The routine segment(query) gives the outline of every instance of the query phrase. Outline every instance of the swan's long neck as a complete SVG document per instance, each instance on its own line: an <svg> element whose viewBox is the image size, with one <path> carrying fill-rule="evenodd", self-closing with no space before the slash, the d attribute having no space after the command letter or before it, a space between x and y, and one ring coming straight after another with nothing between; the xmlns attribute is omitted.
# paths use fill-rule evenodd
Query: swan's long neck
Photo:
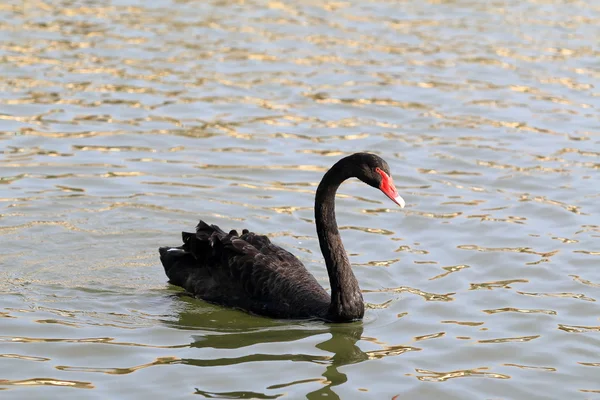
<svg viewBox="0 0 600 400"><path fill-rule="evenodd" d="M336 168L337 164L326 173L318 187L315 200L315 216L317 232L322 253L327 267L331 289L331 303L327 317L334 321L349 321L362 318L364 314L364 304L362 295L356 278L352 271L350 263L340 237L335 215L335 195L340 184L346 179L352 177L344 173L343 168Z"/></svg>

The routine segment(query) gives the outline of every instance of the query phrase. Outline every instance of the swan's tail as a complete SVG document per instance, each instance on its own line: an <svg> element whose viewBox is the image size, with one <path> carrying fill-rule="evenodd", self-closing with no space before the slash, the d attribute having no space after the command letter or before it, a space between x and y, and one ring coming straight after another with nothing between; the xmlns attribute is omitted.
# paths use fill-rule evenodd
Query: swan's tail
<svg viewBox="0 0 600 400"><path fill-rule="evenodd" d="M183 248L183 246L178 247L160 247L159 252L161 261L166 270L170 269L172 266L180 260L180 258L185 256L186 252Z"/></svg>
<svg viewBox="0 0 600 400"><path fill-rule="evenodd" d="M184 287L187 280L194 268L196 261L191 253L188 252L184 249L185 245L178 247L159 247L160 258L167 276L172 284Z"/></svg>
<svg viewBox="0 0 600 400"><path fill-rule="evenodd" d="M202 221L200 221L196 228L196 233L182 232L183 245L176 247L159 247L160 258L167 276L172 284L187 288L186 284L192 275L195 279L199 279L203 275L210 276L209 265L214 263L214 259L219 257L223 245L222 241L230 236L222 230L216 225L209 225ZM236 236L238 232L233 232Z"/></svg>

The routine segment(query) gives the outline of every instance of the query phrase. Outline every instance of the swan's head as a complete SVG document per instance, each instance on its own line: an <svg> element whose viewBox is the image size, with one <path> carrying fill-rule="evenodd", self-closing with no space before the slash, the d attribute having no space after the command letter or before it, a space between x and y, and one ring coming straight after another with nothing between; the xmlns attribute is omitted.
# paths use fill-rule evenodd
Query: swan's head
<svg viewBox="0 0 600 400"><path fill-rule="evenodd" d="M357 153L347 158L354 158L353 163L359 169L356 172L356 177L371 186L379 189L389 198L402 208L405 206L405 201L398 193L394 185L389 167L386 161L376 155L368 153Z"/></svg>

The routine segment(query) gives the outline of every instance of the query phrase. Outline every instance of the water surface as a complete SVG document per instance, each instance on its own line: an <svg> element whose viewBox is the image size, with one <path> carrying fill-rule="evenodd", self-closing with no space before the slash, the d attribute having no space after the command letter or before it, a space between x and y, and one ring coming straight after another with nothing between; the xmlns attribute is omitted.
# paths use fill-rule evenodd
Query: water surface
<svg viewBox="0 0 600 400"><path fill-rule="evenodd" d="M600 396L600 181L599 55L600 9L595 2L509 1L303 2L83 1L7 1L0 5L0 230L0 389L4 398L229 398L591 399ZM368 306L364 321L346 325L270 320L196 301L168 284L158 258L158 246L179 244L181 230L192 230L199 217L226 229L245 228L265 233L298 256L325 287L327 279L313 224L313 194L322 174L341 156L367 150L385 157L408 207L398 210L381 193L353 180L341 186L337 201L338 222Z"/></svg>

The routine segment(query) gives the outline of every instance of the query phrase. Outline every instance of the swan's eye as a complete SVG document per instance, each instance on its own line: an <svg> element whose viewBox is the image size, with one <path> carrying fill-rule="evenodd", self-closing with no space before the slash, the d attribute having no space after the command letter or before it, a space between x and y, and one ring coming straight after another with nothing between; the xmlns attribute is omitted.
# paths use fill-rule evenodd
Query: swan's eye
<svg viewBox="0 0 600 400"><path fill-rule="evenodd" d="M376 173L383 177L384 175L387 176L389 175L385 173L381 168L377 167L376 166L375 171Z"/></svg>

